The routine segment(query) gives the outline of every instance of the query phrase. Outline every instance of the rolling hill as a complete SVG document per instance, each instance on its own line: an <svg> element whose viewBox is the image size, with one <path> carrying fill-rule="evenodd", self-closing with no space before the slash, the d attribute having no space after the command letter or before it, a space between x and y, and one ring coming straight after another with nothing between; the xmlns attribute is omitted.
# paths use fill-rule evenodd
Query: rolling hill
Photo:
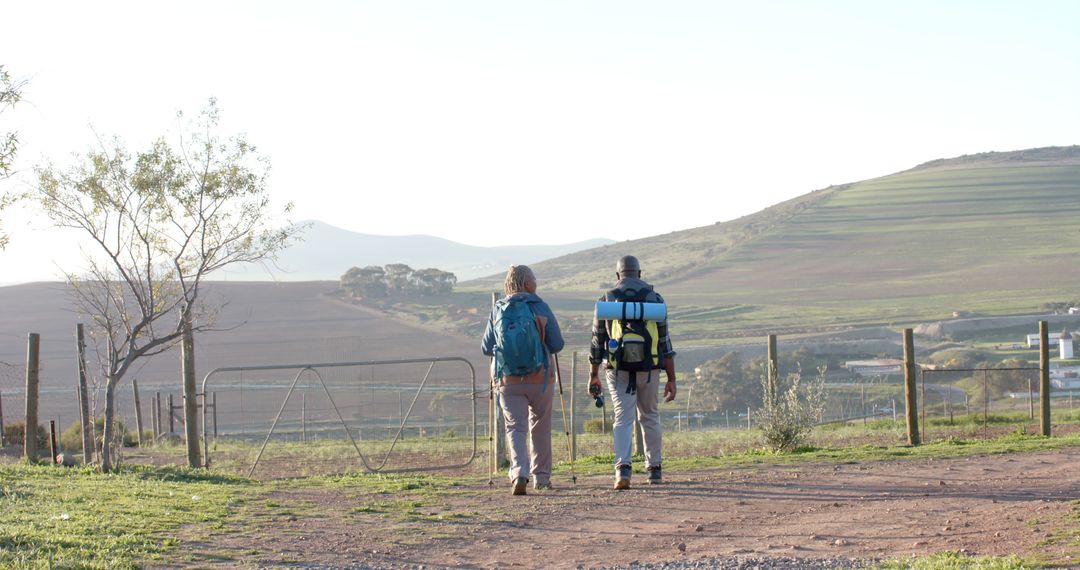
<svg viewBox="0 0 1080 570"><path fill-rule="evenodd" d="M589 298L612 283L615 259L627 253L641 258L647 279L655 283L672 306L672 317L686 336L699 341L772 332L804 332L871 324L898 324L950 318L954 311L992 315L1038 312L1045 303L1079 299L1080 205L1080 146L978 154L929 162L893 175L818 190L737 220L590 249L534 265L548 297L558 299ZM475 289L496 289L500 275L462 285ZM706 201L720 210L724 197L720 192Z"/></svg>

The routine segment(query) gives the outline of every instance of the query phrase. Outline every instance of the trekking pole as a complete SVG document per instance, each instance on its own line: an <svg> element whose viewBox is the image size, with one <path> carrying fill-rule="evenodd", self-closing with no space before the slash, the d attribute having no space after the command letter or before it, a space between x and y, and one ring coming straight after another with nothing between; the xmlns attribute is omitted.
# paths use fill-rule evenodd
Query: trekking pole
<svg viewBox="0 0 1080 570"><path fill-rule="evenodd" d="M497 468L496 449L496 445L495 441L496 433L495 413L496 409L495 400L495 391L494 382L489 380L489 439L488 443L489 461L489 487L494 487L494 477Z"/></svg>
<svg viewBox="0 0 1080 570"><path fill-rule="evenodd" d="M572 481L576 486L576 475L574 469L574 460L571 445L571 435L568 428L567 416L562 382L561 381L561 373L557 354L555 354L556 372L556 381L558 385L562 414L564 431L566 436L568 456L570 463L570 468Z"/></svg>
<svg viewBox="0 0 1080 570"><path fill-rule="evenodd" d="M491 372L489 379L489 440L488 444L489 458L489 487L494 487L494 479L497 469L497 444L495 439L497 429L496 414L497 410L496 401L496 387L494 375L494 356L489 361L489 369ZM491 298L492 310L494 310L496 299L496 293L492 291Z"/></svg>

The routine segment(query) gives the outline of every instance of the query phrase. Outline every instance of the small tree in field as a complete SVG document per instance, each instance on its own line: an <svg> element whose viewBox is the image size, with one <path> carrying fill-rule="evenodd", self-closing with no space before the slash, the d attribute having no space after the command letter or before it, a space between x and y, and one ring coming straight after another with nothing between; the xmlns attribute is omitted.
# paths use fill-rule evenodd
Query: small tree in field
<svg viewBox="0 0 1080 570"><path fill-rule="evenodd" d="M14 106L21 98L21 92L24 82L13 80L8 72L0 64L0 116L6 110ZM12 165L18 146L18 133L0 131L0 182L10 176L12 172ZM14 201L14 197L4 192L0 192L0 213ZM0 229L0 250L6 246L9 237Z"/></svg>
<svg viewBox="0 0 1080 570"><path fill-rule="evenodd" d="M201 302L200 291L203 280L213 272L232 264L270 261L303 230L286 222L271 226L271 207L265 183L268 164L241 136L222 138L216 133L220 114L214 99L190 126L181 124L177 141L159 139L148 148L132 155L117 140L89 152L68 170L61 171L49 165L37 169L36 199L57 226L78 229L92 242L84 272L67 272L77 308L94 321L90 333L100 342L106 387L106 397L101 469L111 471L110 445L115 427L115 388L137 360L166 351L182 338L186 322L194 332L210 330L216 309Z"/></svg>
<svg viewBox="0 0 1080 570"><path fill-rule="evenodd" d="M791 451L797 448L811 432L814 426L824 415L827 398L824 386L825 367L821 367L817 378L803 385L801 370L788 375L783 383L774 369L770 371L771 378L767 376L762 376L763 403L762 408L755 413L755 419L768 447L775 452Z"/></svg>

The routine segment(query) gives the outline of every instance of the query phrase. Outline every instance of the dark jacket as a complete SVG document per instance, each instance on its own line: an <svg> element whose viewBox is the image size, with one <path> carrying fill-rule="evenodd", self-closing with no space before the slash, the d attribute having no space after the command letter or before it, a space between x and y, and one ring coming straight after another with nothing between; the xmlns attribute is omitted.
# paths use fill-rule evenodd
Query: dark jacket
<svg viewBox="0 0 1080 570"><path fill-rule="evenodd" d="M607 360L607 345L610 333L610 320L598 320L594 315L590 353L590 363L595 364L603 363L606 368L610 366ZM597 301L612 301L616 300L615 292L632 289L638 291L649 288L649 294L645 297L646 302L664 303L662 296L653 290L648 283L638 278L626 277L619 281L614 289L599 297ZM663 368L665 358L675 356L668 331L667 320L657 322L657 332L659 336L657 347L659 359L658 368Z"/></svg>

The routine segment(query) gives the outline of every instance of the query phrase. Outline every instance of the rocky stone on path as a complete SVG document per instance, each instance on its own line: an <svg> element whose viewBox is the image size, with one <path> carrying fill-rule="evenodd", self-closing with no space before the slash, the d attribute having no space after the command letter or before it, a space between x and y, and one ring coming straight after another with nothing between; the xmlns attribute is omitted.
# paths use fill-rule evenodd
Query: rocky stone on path
<svg viewBox="0 0 1080 570"><path fill-rule="evenodd" d="M821 559L761 556L739 556L730 558L704 558L697 560L684 560L641 564L638 560L626 566L618 565L594 570L696 570L700 569L721 570L795 570L842 569L871 567L877 562L873 560L861 560L839 557ZM585 570L584 566L579 565L577 570Z"/></svg>
<svg viewBox="0 0 1080 570"><path fill-rule="evenodd" d="M62 466L69 467L76 465L76 459L73 454L65 453L59 453L55 458L55 463Z"/></svg>

